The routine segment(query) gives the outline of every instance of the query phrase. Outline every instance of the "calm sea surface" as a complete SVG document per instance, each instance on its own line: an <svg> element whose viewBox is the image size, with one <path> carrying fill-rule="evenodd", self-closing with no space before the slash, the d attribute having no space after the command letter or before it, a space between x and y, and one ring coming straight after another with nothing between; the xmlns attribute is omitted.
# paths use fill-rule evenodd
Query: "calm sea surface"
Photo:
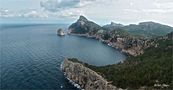
<svg viewBox="0 0 173 90"><path fill-rule="evenodd" d="M82 61L86 62L93 65L104 65L116 63L125 59L124 55L118 51L96 40L82 37L74 36L70 36L60 37L56 35L56 31L59 27L64 28L68 25L57 25L43 24L45 25L39 24L35 25L29 24L2 24L0 27L0 89L17 89L15 90L24 89L62 89L60 88L67 89L75 89L65 78L62 73L60 69L60 65L65 57L73 57L78 58Z"/></svg>

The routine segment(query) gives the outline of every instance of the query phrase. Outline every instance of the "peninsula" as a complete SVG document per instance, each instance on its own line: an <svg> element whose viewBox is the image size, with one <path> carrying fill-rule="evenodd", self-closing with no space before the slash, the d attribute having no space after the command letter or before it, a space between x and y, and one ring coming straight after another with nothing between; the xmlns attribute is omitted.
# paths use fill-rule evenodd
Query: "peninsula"
<svg viewBox="0 0 173 90"><path fill-rule="evenodd" d="M173 29L172 27L156 23L152 22L145 22L141 23L138 25L129 25L125 26L120 24L116 24L112 22L110 25L101 26L89 20L83 16L80 16L78 20L76 22L69 26L69 31L71 35L75 35L84 36L90 38L94 38L99 40L105 43L114 48L118 49L123 52L132 56L137 56L143 54L145 49L155 44L153 40L149 40L151 39L165 35L167 35L164 33L170 33ZM155 33L154 35L151 33ZM158 33L159 32L161 33Z"/></svg>
<svg viewBox="0 0 173 90"><path fill-rule="evenodd" d="M76 83L78 83L80 85L80 89L89 90L118 90L118 88L117 88L109 83L109 82L105 80L102 76L98 74L94 71L86 67L81 63L83 62L79 62L77 59L73 58L69 59L71 58L67 59L65 59L63 63L63 70L66 76L66 77L70 79Z"/></svg>
<svg viewBox="0 0 173 90"><path fill-rule="evenodd" d="M137 27L143 26L142 31L140 28L139 31L143 32L144 28L147 28L152 25L156 28L161 28L157 31L166 33L168 34L161 33L153 35L152 32L156 32L152 28L148 31L148 35L144 35L138 32L133 31L133 32L123 29L132 26L125 26L118 24L111 23L111 25L107 25L102 27L95 23L86 19L84 16L80 16L79 20L71 25L69 28L70 34L75 35L84 36L90 38L94 38L100 40L105 43L130 55L125 61L115 64L103 66L96 66L90 65L86 63L80 62L80 60L73 58L66 59L63 64L63 70L66 76L73 81L81 86L82 89L88 90L92 89L97 90L107 90L128 89L169 89L173 88L172 75L172 66L173 34L173 28L165 25L157 24L159 23L149 22L142 23L134 26Z"/></svg>

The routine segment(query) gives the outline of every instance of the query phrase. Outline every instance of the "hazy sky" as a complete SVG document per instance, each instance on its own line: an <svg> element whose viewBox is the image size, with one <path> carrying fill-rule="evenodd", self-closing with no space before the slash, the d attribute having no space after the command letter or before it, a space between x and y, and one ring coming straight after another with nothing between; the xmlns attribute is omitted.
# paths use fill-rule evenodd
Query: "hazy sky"
<svg viewBox="0 0 173 90"><path fill-rule="evenodd" d="M162 23L167 24L173 26L173 0L0 0L0 17L8 19L9 18L31 18L37 20L37 19L48 20L58 20L66 22L72 22L77 19L79 15L83 15L94 21L98 23L108 23L112 21L119 23L127 24L132 23L137 23L143 21L153 21Z"/></svg>

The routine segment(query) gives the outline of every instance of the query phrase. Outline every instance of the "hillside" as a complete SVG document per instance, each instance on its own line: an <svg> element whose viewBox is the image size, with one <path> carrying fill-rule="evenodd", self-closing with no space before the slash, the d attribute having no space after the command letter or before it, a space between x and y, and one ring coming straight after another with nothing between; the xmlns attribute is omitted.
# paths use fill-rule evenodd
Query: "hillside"
<svg viewBox="0 0 173 90"><path fill-rule="evenodd" d="M173 31L173 27L172 27L165 25L160 24L155 22L151 22L152 21L148 22L142 22L138 24L132 24L124 26L121 24L117 24L112 22L111 24L105 25L104 24L103 29L108 30L113 30L119 28L123 29L134 35L138 35L149 38L153 38L154 36L154 38L158 36L162 36L167 34L168 33L172 32Z"/></svg>
<svg viewBox="0 0 173 90"><path fill-rule="evenodd" d="M117 29L124 27L124 25L115 23L113 22L111 22L111 24L104 25L102 28L105 30L111 30L109 31Z"/></svg>
<svg viewBox="0 0 173 90"><path fill-rule="evenodd" d="M172 33L168 34L168 36L162 37L155 39L154 39L151 41L156 43L152 46L146 49L145 48L145 53L136 57L128 57L124 62L116 64L104 66L94 66L84 63L82 64L89 68L95 71L104 77L110 82L114 85L119 88L129 88L133 89L142 88L165 88L169 88L169 89L173 88L172 73L172 66L173 58L172 54L173 46L173 41L170 36L170 34L172 35ZM72 61L82 63L76 59L72 59Z"/></svg>
<svg viewBox="0 0 173 90"><path fill-rule="evenodd" d="M172 40L156 39L158 40L155 40L157 44L154 45L157 45L146 49L145 48L145 53L136 57L130 57L122 63L111 65L99 67L97 67L89 65L86 64L86 66L92 69L97 72L101 73L108 81L112 81L112 84L118 87L125 88L139 88L145 86L157 88L161 88L161 87L165 88L169 88L173 87L172 76L172 66L173 58L172 54L173 46Z"/></svg>
<svg viewBox="0 0 173 90"><path fill-rule="evenodd" d="M173 27L167 26L168 25L163 25L158 23L152 22L142 22L137 25L134 25L132 24L124 27L124 29L130 32L131 33L144 36L145 37L149 37L150 38L160 36L167 35L165 34L169 33L173 31Z"/></svg>

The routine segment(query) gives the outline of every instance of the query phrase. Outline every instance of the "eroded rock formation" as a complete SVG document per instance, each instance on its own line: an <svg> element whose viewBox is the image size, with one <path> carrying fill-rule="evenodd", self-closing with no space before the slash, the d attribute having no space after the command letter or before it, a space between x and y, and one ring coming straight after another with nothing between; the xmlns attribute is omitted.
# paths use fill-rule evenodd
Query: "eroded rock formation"
<svg viewBox="0 0 173 90"><path fill-rule="evenodd" d="M101 76L94 71L88 68L77 62L74 62L67 59L65 59L65 60L62 66L63 66L62 68L64 72L67 77L68 78L75 82L76 83L78 83L81 87L81 89L90 90L119 90L119 88L116 88L116 87L112 85Z"/></svg>

